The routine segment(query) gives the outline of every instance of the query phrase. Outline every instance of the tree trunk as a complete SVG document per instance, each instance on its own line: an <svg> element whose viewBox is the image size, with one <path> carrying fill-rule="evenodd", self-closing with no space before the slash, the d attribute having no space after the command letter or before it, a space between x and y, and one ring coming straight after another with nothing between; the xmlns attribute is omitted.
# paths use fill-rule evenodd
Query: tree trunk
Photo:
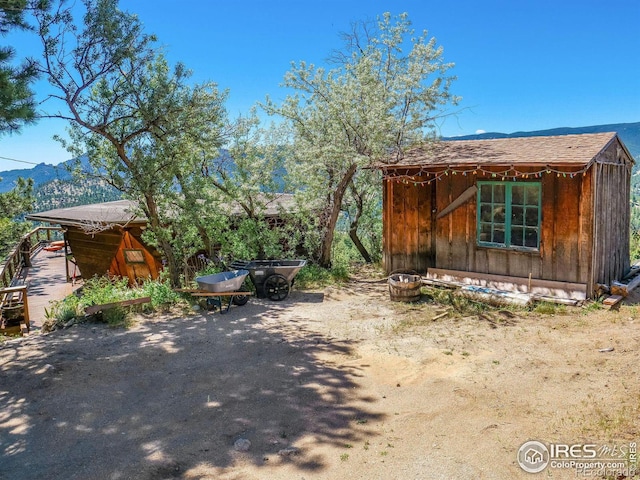
<svg viewBox="0 0 640 480"><path fill-rule="evenodd" d="M371 263L373 262L371 257L365 246L361 242L357 234L357 223L352 223L350 228L349 235L351 239L366 263Z"/></svg>
<svg viewBox="0 0 640 480"><path fill-rule="evenodd" d="M150 227L156 236L158 242L158 246L166 261L166 267L169 272L170 285L174 288L180 287L180 272L171 243L167 238L166 233L162 227L158 211L157 204L154 198L151 194L145 194L146 209Z"/></svg>
<svg viewBox="0 0 640 480"><path fill-rule="evenodd" d="M173 288L177 288L181 286L180 277L180 271L179 266L175 258L174 252L170 242L163 238L159 242L159 246L163 253L167 262L167 268L169 271L169 276L171 285Z"/></svg>
<svg viewBox="0 0 640 480"><path fill-rule="evenodd" d="M372 263L372 259L369 253L366 248L362 243L358 236L357 232L358 224L360 218L362 214L362 202L359 197L356 202L357 208L356 215L354 219L350 225L349 236L366 263Z"/></svg>
<svg viewBox="0 0 640 480"><path fill-rule="evenodd" d="M330 268L331 264L331 249L336 225L341 209L343 199L347 189L357 169L357 164L352 164L346 172L341 180L336 187L332 194L332 200L331 204L327 206L326 215L327 219L327 223L321 243L318 262L321 267Z"/></svg>
<svg viewBox="0 0 640 480"><path fill-rule="evenodd" d="M357 234L358 224L363 212L363 198L357 190L352 178L350 183L350 187L356 206L356 215L350 225L349 235L352 241L367 264L368 263L372 263L372 259L369 253L362 243Z"/></svg>

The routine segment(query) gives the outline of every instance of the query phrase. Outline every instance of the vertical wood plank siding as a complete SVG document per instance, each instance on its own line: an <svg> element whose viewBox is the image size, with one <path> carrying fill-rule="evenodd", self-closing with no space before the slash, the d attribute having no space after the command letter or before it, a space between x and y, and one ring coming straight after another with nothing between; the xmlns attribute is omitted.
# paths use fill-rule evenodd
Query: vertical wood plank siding
<svg viewBox="0 0 640 480"><path fill-rule="evenodd" d="M624 157L617 144L613 143L609 148L603 151L596 165L594 204L594 226L593 255L594 273L592 282L609 285L612 281L621 279L628 271L630 267L629 253L630 191L631 166L624 161Z"/></svg>
<svg viewBox="0 0 640 480"><path fill-rule="evenodd" d="M160 263L141 242L141 241L128 231L122 233L122 240L119 247L112 260L110 267L110 274L129 278L129 282L133 284L140 280L145 280L149 278L154 279L158 278L161 267ZM124 251L129 249L140 250L144 258L144 263L136 264L127 263L125 258Z"/></svg>
<svg viewBox="0 0 640 480"><path fill-rule="evenodd" d="M476 202L475 197L444 217L436 221L436 243L435 262L426 261L424 254L433 254L428 247L430 240L426 227L429 223L421 217L432 215L426 190L435 188L437 213L442 210L478 180L489 179L472 175L450 175L435 183L425 186L413 186L386 180L385 185L386 198L391 198L393 205L385 207L385 265L388 271L399 269L412 269L422 273L429 267L522 277L528 277L530 273L533 278L582 283L587 283L588 269L579 266L588 263L591 251L591 235L585 235L590 214L590 173L569 178L558 178L555 174L545 175L538 181L542 181L542 214L540 251L519 251L510 249L481 247L476 243ZM414 235L415 231L419 232L417 243ZM406 208L414 209L410 214ZM416 221L415 214L420 215Z"/></svg>
<svg viewBox="0 0 640 480"><path fill-rule="evenodd" d="M607 149L603 150L594 165L584 174L574 175L543 174L541 178L531 178L521 180L542 182L540 251L519 251L511 249L479 247L476 240L476 197L434 223L435 215L446 207L463 192L479 180L489 180L488 176L474 175L449 175L427 185L403 184L388 177L384 182L384 260L386 270L411 269L423 273L430 267L520 277L528 277L565 282L586 283L588 296L593 296L593 286L598 283L609 284L614 280L622 278L629 270L629 231L630 209L629 202L631 166L618 142L612 142ZM431 235L435 235L435 252L433 252ZM436 203L432 207L432 193Z"/></svg>
<svg viewBox="0 0 640 480"><path fill-rule="evenodd" d="M385 180L383 186L383 243L384 255L383 260L387 271L402 270L415 270L419 272L425 272L427 268L435 266L435 257L432 247L431 208L431 186L418 186Z"/></svg>

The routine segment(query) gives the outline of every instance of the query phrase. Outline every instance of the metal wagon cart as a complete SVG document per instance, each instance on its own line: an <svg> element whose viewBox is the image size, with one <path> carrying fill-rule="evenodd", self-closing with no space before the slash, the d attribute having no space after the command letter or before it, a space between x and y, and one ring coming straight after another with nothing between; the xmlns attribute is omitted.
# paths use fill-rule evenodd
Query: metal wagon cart
<svg viewBox="0 0 640 480"><path fill-rule="evenodd" d="M256 295L260 298L269 298L270 300L279 301L284 300L288 296L295 277L302 267L306 266L306 260L254 260L250 261L235 261L231 264L231 268L247 270L252 282L256 289Z"/></svg>

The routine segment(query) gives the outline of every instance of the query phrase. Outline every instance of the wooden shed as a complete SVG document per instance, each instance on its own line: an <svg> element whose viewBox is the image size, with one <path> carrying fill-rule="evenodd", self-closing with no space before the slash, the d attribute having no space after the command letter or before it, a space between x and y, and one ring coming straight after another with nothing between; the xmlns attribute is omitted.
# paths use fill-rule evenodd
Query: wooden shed
<svg viewBox="0 0 640 480"><path fill-rule="evenodd" d="M595 296L599 284L606 285L623 278L629 271L630 180L633 158L615 132L594 134L438 142L409 150L399 160L379 165L383 173L383 251L386 271L413 269L434 280L453 281L482 286L580 299Z"/></svg>
<svg viewBox="0 0 640 480"><path fill-rule="evenodd" d="M161 258L157 251L142 240L142 234L147 224L146 218L135 216L135 203L127 200L109 202L59 209L28 215L27 220L60 225L64 228L65 238L75 258L76 263L82 275L86 278L108 274L114 276L128 277L132 283L140 279L157 278L162 267Z"/></svg>

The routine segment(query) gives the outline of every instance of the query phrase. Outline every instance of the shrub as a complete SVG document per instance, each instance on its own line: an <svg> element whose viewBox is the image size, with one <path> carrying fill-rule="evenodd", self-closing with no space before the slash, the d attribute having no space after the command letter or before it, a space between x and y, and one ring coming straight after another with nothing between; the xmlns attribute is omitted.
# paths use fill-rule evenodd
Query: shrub
<svg viewBox="0 0 640 480"><path fill-rule="evenodd" d="M146 281L142 286L142 296L147 296L151 298L151 309L165 308L180 301L180 297L177 292L174 291L168 281L158 279L154 281Z"/></svg>
<svg viewBox="0 0 640 480"><path fill-rule="evenodd" d="M46 321L43 327L43 331L49 331L62 327L74 318L84 317L84 311L87 306L105 304L149 296L151 300L149 308L154 311L166 308L181 301L181 297L171 287L167 280L162 279L145 281L140 287L129 287L127 279L117 279L105 277L95 277L86 281L82 288L73 294L60 301L52 302L50 308L45 311ZM130 308L112 308L103 312L101 318L112 327L128 326L128 318L127 314Z"/></svg>
<svg viewBox="0 0 640 480"><path fill-rule="evenodd" d="M82 314L79 295L73 294L62 300L54 301L50 303L49 308L45 308L45 317L46 319L45 324L52 324L50 326L58 322L64 324L70 320Z"/></svg>
<svg viewBox="0 0 640 480"><path fill-rule="evenodd" d="M124 308L119 307L115 307L109 309L102 312L102 320L107 323L110 327L115 328L128 326L127 319L127 313Z"/></svg>
<svg viewBox="0 0 640 480"><path fill-rule="evenodd" d="M295 278L295 284L303 288L308 288L324 286L331 283L332 277L330 271L314 264L308 264L301 269Z"/></svg>
<svg viewBox="0 0 640 480"><path fill-rule="evenodd" d="M134 289L129 288L128 283L128 279L124 278L110 278L105 276L103 277L94 277L86 281L81 290L81 297L80 302L83 307L94 305L98 305L120 301L138 297Z"/></svg>
<svg viewBox="0 0 640 480"><path fill-rule="evenodd" d="M349 278L349 265L336 265L332 267L330 272L333 279L337 281L347 281Z"/></svg>

